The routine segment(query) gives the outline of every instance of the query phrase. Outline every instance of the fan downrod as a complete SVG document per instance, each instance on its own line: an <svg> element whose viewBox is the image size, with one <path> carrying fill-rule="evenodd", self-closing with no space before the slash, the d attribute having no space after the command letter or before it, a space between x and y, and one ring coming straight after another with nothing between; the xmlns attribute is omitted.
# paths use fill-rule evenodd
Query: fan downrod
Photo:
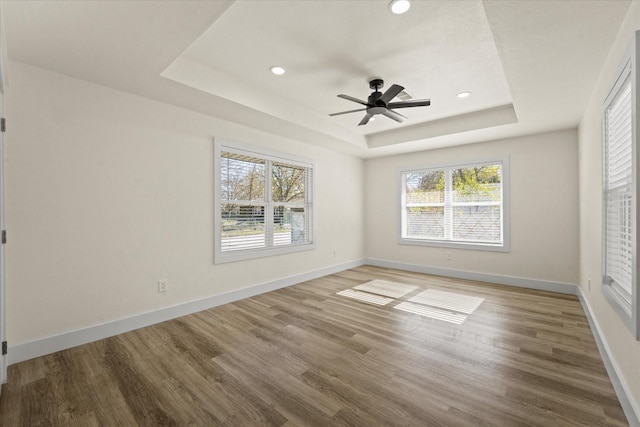
<svg viewBox="0 0 640 427"><path fill-rule="evenodd" d="M381 88L384 87L384 81L381 79L372 79L369 83L370 89L373 89L377 91Z"/></svg>

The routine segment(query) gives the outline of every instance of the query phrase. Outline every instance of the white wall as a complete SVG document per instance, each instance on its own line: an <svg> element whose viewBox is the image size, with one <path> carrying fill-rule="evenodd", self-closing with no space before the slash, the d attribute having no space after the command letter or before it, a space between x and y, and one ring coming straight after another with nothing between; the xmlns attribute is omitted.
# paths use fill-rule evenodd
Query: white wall
<svg viewBox="0 0 640 427"><path fill-rule="evenodd" d="M593 93L578 133L570 130L363 161L232 123L10 61L11 84L6 95L8 130L6 137L6 202L9 239L7 258L7 339L14 345L217 294L366 257L414 265L581 285L636 406L640 406L640 343L634 340L600 293L601 261L601 161L600 106L631 33L640 26L640 3L634 1ZM213 136L223 137L316 160L318 237L315 251L220 265L213 265ZM488 159L509 156L511 164L511 249L510 253L452 250L453 260L445 260L446 249L399 245L399 169ZM169 280L169 293L158 295L155 283L163 277ZM591 291L585 284L592 278Z"/></svg>
<svg viewBox="0 0 640 427"><path fill-rule="evenodd" d="M601 122L602 105L615 76L625 50L635 31L640 29L640 2L632 2L629 11L616 40L603 67L584 114L579 129L579 140L580 162L579 166L580 186L580 272L579 283L610 350L613 361L617 366L622 380L635 403L636 416L640 418L640 342L636 341L601 293L602 263L601 239L602 235L602 143ZM587 285L591 278L591 291Z"/></svg>
<svg viewBox="0 0 640 427"><path fill-rule="evenodd" d="M10 239L7 256L7 329L10 346L289 276L293 276L363 258L363 161L193 112L99 86L20 63L10 62L11 85L6 95L6 117L11 124L6 135L6 186L7 226ZM213 140L214 135L316 160L317 222L317 249L306 252L214 266L213 261ZM157 280L168 278L169 292L157 294Z"/></svg>
<svg viewBox="0 0 640 427"><path fill-rule="evenodd" d="M367 215L365 244L367 257L428 267L512 277L575 285L578 279L578 210L577 135L574 129L530 136L368 160L365 167L367 189L365 202ZM497 159L509 155L511 187L510 201L511 213L510 219L511 249L508 253L402 245L398 244L400 191L399 170L405 169ZM447 260L445 254L451 250L452 260Z"/></svg>

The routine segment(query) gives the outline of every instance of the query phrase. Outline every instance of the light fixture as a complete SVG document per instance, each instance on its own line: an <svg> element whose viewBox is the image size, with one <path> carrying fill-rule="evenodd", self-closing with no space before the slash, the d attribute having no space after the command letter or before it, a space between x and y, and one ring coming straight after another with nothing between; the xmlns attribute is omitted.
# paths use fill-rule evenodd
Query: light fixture
<svg viewBox="0 0 640 427"><path fill-rule="evenodd" d="M389 5L389 7L392 13L397 14L402 14L408 11L411 6L411 4L410 0L392 0Z"/></svg>
<svg viewBox="0 0 640 427"><path fill-rule="evenodd" d="M456 95L459 98L465 98L470 96L471 94L471 92L465 91L463 92L461 92Z"/></svg>
<svg viewBox="0 0 640 427"><path fill-rule="evenodd" d="M285 74L285 70L283 67L279 66L274 66L270 67L270 69L271 72L276 75L281 75Z"/></svg>

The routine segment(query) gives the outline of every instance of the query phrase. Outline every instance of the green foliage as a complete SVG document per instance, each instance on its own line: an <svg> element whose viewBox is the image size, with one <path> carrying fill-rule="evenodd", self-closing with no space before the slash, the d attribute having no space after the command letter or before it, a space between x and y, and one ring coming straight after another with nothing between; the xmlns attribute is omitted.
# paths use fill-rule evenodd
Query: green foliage
<svg viewBox="0 0 640 427"><path fill-rule="evenodd" d="M436 170L430 171L424 173L420 173L420 180L419 187L421 191L428 192L443 192L445 185L445 175L443 170Z"/></svg>
<svg viewBox="0 0 640 427"><path fill-rule="evenodd" d="M493 166L486 166L452 170L452 186L458 197L474 195L485 195L489 196L495 192L495 185L487 185L490 184L498 184L501 182L500 177L500 170L499 166L491 165Z"/></svg>
<svg viewBox="0 0 640 427"><path fill-rule="evenodd" d="M500 194L496 192L501 182L501 168L497 165L451 169L451 184L457 201L499 200ZM444 196L446 181L445 170L432 170L406 174L408 200L412 202L444 202Z"/></svg>

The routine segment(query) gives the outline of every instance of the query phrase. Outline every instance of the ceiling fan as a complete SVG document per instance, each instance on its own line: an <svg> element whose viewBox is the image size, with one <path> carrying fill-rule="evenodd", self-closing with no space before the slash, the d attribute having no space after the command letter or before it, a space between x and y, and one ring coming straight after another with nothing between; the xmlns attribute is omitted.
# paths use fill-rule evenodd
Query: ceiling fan
<svg viewBox="0 0 640 427"><path fill-rule="evenodd" d="M430 99L415 100L395 102L389 102L405 89L404 87L394 84L383 93L378 90L384 86L384 81L381 79L374 79L369 82L370 89L374 89L366 102L362 100L342 94L336 96L366 106L364 108L329 114L329 116L334 116L367 110L365 115L358 125L366 125L374 115L381 114L396 121L401 123L406 117L392 110L399 108L426 106L430 106Z"/></svg>

